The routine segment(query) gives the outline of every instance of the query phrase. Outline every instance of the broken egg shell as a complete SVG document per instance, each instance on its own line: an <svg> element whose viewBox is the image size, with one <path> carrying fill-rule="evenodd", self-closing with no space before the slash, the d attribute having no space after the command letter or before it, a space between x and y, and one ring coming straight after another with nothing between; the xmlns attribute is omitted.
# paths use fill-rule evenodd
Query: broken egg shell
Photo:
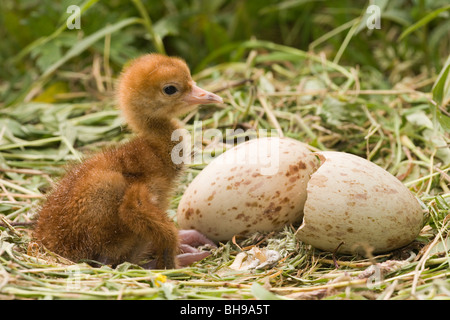
<svg viewBox="0 0 450 320"><path fill-rule="evenodd" d="M319 249L326 251L348 254L357 252L363 254L370 250L374 253L380 253L399 248L408 244L416 238L421 230L423 217L421 206L416 198L398 179L382 168L367 160L349 153L327 151L316 153L323 162L317 170L311 177L307 189L307 199L305 203L303 222L297 232L298 239Z"/></svg>
<svg viewBox="0 0 450 320"><path fill-rule="evenodd" d="M282 229L285 225L302 221L303 209L306 198L306 187L311 174L318 166L319 162L317 158L302 142L288 138L268 137L251 140L240 144L217 157L198 174L188 187L180 201L177 213L177 222L181 229L195 229L214 241L230 241L234 235L261 232L276 231Z"/></svg>
<svg viewBox="0 0 450 320"><path fill-rule="evenodd" d="M277 264L281 257L280 253L278 251L272 250L265 248L252 247L250 250L241 252L236 256L234 261L229 267L235 270L250 270L254 269L259 270L270 268Z"/></svg>

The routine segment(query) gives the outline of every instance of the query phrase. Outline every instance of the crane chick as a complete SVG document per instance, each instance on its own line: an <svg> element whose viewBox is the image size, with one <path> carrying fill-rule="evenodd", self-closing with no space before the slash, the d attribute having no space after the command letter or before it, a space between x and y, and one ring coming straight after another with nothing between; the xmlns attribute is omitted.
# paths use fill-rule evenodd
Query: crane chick
<svg viewBox="0 0 450 320"><path fill-rule="evenodd" d="M199 251L188 245L214 244L194 230L179 231L166 214L171 193L182 170L182 164L174 164L171 158L171 151L177 142L171 140L172 132L179 127L177 117L193 110L198 104L223 103L220 97L198 87L192 79L188 68L183 59L156 54L147 54L133 61L124 70L119 80L118 91L119 105L127 122L136 135L131 141L105 150L72 167L57 184L40 209L34 235L37 241L52 251L74 261L85 259L115 266L126 261L138 264L153 257L147 267L162 268L175 268L203 258L209 253Z"/></svg>

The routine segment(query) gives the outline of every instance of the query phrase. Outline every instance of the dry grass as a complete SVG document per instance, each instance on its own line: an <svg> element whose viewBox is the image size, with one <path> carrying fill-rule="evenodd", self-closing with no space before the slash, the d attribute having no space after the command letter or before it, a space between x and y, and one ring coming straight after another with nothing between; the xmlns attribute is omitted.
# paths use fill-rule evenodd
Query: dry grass
<svg viewBox="0 0 450 320"><path fill-rule="evenodd" d="M283 299L450 299L449 210L450 206L449 173L449 135L439 125L430 88L438 76L424 73L412 78L406 77L392 86L375 71L344 67L329 61L326 57L264 42L250 41L241 45L249 50L248 59L241 62L218 65L195 75L196 80L207 89L216 91L226 100L223 106L204 107L184 119L187 128L193 131L194 121L202 121L203 128L234 129L279 129L284 135L306 142L313 148L343 151L360 155L383 167L401 180L422 201L426 222L421 233L414 243L397 251L375 256L368 251L366 256L335 256L331 253L321 252L295 239L295 226L286 226L285 230L224 243L208 258L188 268L176 270L145 270L126 263L113 270L109 267L93 268L84 263L76 264L36 247L31 240L30 226L0 226L0 299ZM95 58L92 67L83 74L58 73L58 77L84 79L83 97L93 102L74 102L81 97L64 94L42 102L45 92L39 91L26 102L0 110L0 216L4 222L31 222L51 182L62 173L62 167L69 161L78 161L82 155L127 138L128 134L111 99L113 78L90 71L97 70ZM229 268L238 253L256 246L279 251L283 258L276 265L264 270L238 271ZM175 195L169 213L173 215L184 189L204 165L191 165ZM203 141L203 147L207 148L211 141Z"/></svg>

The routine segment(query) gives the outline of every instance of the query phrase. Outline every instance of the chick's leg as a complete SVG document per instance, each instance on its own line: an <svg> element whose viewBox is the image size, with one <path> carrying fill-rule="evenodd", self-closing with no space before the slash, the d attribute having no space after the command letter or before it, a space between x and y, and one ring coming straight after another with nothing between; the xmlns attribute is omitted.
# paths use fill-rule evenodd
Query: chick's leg
<svg viewBox="0 0 450 320"><path fill-rule="evenodd" d="M152 195L145 184L134 184L128 188L125 194L121 205L119 209L119 216L121 220L130 230L134 234L142 239L141 241L149 243L153 251L156 255L156 260L153 265L159 269L176 267L176 256L178 249L178 232L173 222L169 219L164 210L158 207L156 202L152 201Z"/></svg>

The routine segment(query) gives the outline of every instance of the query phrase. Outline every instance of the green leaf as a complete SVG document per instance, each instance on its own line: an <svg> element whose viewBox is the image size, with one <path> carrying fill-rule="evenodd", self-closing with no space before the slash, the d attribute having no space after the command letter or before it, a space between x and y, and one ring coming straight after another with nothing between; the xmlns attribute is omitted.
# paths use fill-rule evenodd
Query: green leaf
<svg viewBox="0 0 450 320"><path fill-rule="evenodd" d="M283 300L283 298L279 296L272 293L264 288L259 284L255 282L252 286L251 289L252 294L258 299L263 300Z"/></svg>
<svg viewBox="0 0 450 320"><path fill-rule="evenodd" d="M445 115L442 112L441 113L439 109L437 113L437 118L439 122L445 131L450 131L450 117Z"/></svg>
<svg viewBox="0 0 450 320"><path fill-rule="evenodd" d="M449 55L443 68L439 74L435 83L433 86L432 91L432 95L434 100L440 104L442 104L444 98L449 90L450 82L448 81L447 81L449 77L448 76L450 69L450 55Z"/></svg>
<svg viewBox="0 0 450 320"><path fill-rule="evenodd" d="M175 36L179 35L179 27L180 21L179 16L174 16L176 17L169 17L162 19L158 20L154 25L154 32L159 35L160 38L162 39L169 35L174 36L175 34Z"/></svg>
<svg viewBox="0 0 450 320"><path fill-rule="evenodd" d="M430 251L430 255L433 255L441 253L441 254L445 254L450 246L450 238L447 238L442 241L438 242Z"/></svg>
<svg viewBox="0 0 450 320"><path fill-rule="evenodd" d="M450 56L449 56L443 68L439 74L437 79L433 86L432 91L432 96L434 101L439 105L443 106L447 97L450 95L450 79L449 75L450 71ZM436 105L436 115L437 119L445 131L450 131L450 117L442 113L440 109Z"/></svg>
<svg viewBox="0 0 450 320"><path fill-rule="evenodd" d="M415 126L420 128L421 127L431 129L433 129L433 124L431 120L427 117L426 113L422 110L418 110L417 112L406 115L406 119Z"/></svg>

